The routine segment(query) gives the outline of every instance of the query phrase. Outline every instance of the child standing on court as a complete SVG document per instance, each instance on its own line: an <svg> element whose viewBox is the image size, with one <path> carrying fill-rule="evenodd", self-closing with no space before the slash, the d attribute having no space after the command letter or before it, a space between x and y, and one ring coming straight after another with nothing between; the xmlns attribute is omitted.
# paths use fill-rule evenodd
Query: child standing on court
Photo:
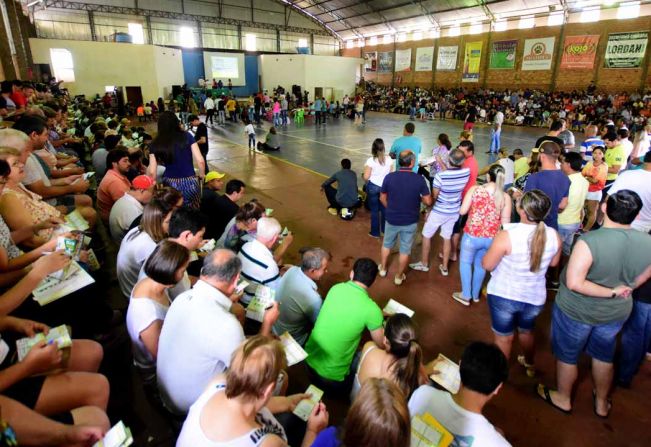
<svg viewBox="0 0 651 447"><path fill-rule="evenodd" d="M249 149L255 149L256 147L256 143L255 136L256 138L255 130L252 124L248 119L246 122L245 128L245 132L248 136L248 145Z"/></svg>

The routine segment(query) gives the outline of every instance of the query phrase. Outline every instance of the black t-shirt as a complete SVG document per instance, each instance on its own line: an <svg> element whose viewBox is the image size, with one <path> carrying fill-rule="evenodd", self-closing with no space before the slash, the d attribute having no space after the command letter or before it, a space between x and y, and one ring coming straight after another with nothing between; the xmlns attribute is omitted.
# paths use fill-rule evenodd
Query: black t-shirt
<svg viewBox="0 0 651 447"><path fill-rule="evenodd" d="M225 109L225 105L226 101L224 99L220 99L218 103L218 110L220 111L224 111Z"/></svg>
<svg viewBox="0 0 651 447"><path fill-rule="evenodd" d="M561 151L563 151L565 143L562 139L558 137L545 135L545 136L540 137L536 142L535 147L539 148L542 143L546 141L549 141L554 142L558 144Z"/></svg>
<svg viewBox="0 0 651 447"><path fill-rule="evenodd" d="M235 215L239 208L237 204L233 202L227 197L216 192L206 187L203 190L200 208L201 212L208 217L208 222L205 234L205 239L218 239L224 231L227 224Z"/></svg>
<svg viewBox="0 0 651 447"><path fill-rule="evenodd" d="M468 113L467 122L472 123L474 123L476 119L476 109L473 107L468 109Z"/></svg>
<svg viewBox="0 0 651 447"><path fill-rule="evenodd" d="M208 134L206 125L204 123L200 123L197 127L194 138L195 138L195 141L200 141L201 137L205 137L206 143L199 143L198 145L202 154L207 154L209 149L208 144Z"/></svg>
<svg viewBox="0 0 651 447"><path fill-rule="evenodd" d="M5 96L0 95L0 109L5 108L7 107L7 103L4 97Z"/></svg>

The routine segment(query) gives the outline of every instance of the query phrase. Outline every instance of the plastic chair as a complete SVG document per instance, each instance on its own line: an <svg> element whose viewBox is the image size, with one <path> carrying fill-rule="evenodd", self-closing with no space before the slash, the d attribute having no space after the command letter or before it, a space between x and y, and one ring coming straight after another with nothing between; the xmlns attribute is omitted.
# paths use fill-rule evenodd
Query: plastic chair
<svg viewBox="0 0 651 447"><path fill-rule="evenodd" d="M295 112L294 117L294 121L296 124L300 124L304 123L304 110L302 109L297 109Z"/></svg>

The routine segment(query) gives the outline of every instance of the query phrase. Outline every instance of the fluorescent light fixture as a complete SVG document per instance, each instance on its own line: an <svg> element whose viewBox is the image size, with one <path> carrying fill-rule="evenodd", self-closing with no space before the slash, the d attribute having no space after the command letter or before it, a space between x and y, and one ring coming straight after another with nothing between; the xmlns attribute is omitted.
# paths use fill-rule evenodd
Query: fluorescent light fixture
<svg viewBox="0 0 651 447"><path fill-rule="evenodd" d="M640 1L632 1L630 2L625 2L620 4L617 13L617 19L626 19L635 18L639 17L640 13Z"/></svg>
<svg viewBox="0 0 651 447"><path fill-rule="evenodd" d="M582 9L580 16L580 22L584 23L595 22L600 19L600 10L601 12L600 6L594 6L592 7L587 7Z"/></svg>
<svg viewBox="0 0 651 447"><path fill-rule="evenodd" d="M554 12L549 15L548 18L547 22L547 26L559 26L563 24L564 22L564 13L562 12Z"/></svg>
<svg viewBox="0 0 651 447"><path fill-rule="evenodd" d="M483 30L483 24L481 23L472 23L470 27L470 34L480 34Z"/></svg>
<svg viewBox="0 0 651 447"><path fill-rule="evenodd" d="M27 8L31 7L43 2L43 0L36 0L31 2L26 5Z"/></svg>
<svg viewBox="0 0 651 447"><path fill-rule="evenodd" d="M533 28L535 24L535 20L533 16L524 16L520 18L518 26L519 29L524 29Z"/></svg>
<svg viewBox="0 0 651 447"><path fill-rule="evenodd" d="M257 41L256 36L257 35L249 33L245 34L245 50L253 52L257 50Z"/></svg>
<svg viewBox="0 0 651 447"><path fill-rule="evenodd" d="M182 27L179 29L180 37L180 45L184 47L194 47L195 45L194 30L190 27Z"/></svg>
<svg viewBox="0 0 651 447"><path fill-rule="evenodd" d="M505 19L498 19L500 20L496 20L493 24L493 30L497 32L504 31L508 30L507 29L507 20Z"/></svg>
<svg viewBox="0 0 651 447"><path fill-rule="evenodd" d="M137 44L144 44L144 35L143 28L142 24L138 23L128 23L128 32L132 37L132 43Z"/></svg>
<svg viewBox="0 0 651 447"><path fill-rule="evenodd" d="M448 36L452 37L459 36L460 34L460 26L457 24L454 25L448 29Z"/></svg>
<svg viewBox="0 0 651 447"><path fill-rule="evenodd" d="M392 43L393 39L394 38L390 35L384 35L383 38L383 44L388 44Z"/></svg>
<svg viewBox="0 0 651 447"><path fill-rule="evenodd" d="M378 44L378 40L377 36L371 36L369 40L369 44L372 46L376 46Z"/></svg>

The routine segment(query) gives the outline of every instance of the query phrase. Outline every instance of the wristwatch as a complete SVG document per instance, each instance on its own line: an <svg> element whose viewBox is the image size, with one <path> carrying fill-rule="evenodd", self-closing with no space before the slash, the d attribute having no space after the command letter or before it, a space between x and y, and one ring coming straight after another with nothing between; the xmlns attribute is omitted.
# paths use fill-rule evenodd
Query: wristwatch
<svg viewBox="0 0 651 447"><path fill-rule="evenodd" d="M611 294L611 298L615 298L617 296L617 292L614 290L616 289L612 289Z"/></svg>

